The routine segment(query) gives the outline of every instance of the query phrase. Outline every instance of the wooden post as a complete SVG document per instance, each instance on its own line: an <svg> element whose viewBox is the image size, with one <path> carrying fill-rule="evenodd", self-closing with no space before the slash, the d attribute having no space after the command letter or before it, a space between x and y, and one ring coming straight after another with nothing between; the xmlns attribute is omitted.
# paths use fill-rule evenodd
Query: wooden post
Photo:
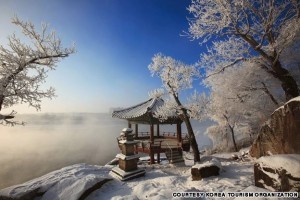
<svg viewBox="0 0 300 200"><path fill-rule="evenodd" d="M128 121L128 128L132 128L130 121Z"/></svg>
<svg viewBox="0 0 300 200"><path fill-rule="evenodd" d="M177 124L177 140L180 144L182 140L181 126L181 124L179 121Z"/></svg>
<svg viewBox="0 0 300 200"><path fill-rule="evenodd" d="M160 153L157 153L157 163L160 163Z"/></svg>
<svg viewBox="0 0 300 200"><path fill-rule="evenodd" d="M151 141L150 148L150 164L155 164L154 158L154 154L151 148L152 148L151 145L152 144L154 143L154 125L152 124L150 124L150 143Z"/></svg>
<svg viewBox="0 0 300 200"><path fill-rule="evenodd" d="M157 135L159 138L160 135L160 131L159 122L157 125Z"/></svg>
<svg viewBox="0 0 300 200"><path fill-rule="evenodd" d="M138 124L135 124L135 137L138 138Z"/></svg>
<svg viewBox="0 0 300 200"><path fill-rule="evenodd" d="M152 124L150 124L150 141L153 145L154 141L154 125Z"/></svg>
<svg viewBox="0 0 300 200"><path fill-rule="evenodd" d="M150 164L155 164L154 153L153 154L152 150L150 150Z"/></svg>

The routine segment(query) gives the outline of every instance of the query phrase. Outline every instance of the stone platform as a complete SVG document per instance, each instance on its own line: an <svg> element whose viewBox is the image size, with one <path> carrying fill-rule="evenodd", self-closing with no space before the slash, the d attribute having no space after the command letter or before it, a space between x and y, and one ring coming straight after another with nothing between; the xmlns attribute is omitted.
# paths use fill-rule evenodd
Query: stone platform
<svg viewBox="0 0 300 200"><path fill-rule="evenodd" d="M132 179L144 176L145 174L145 170L143 169L137 169L132 171L126 172L118 167L114 167L109 174L115 178L116 178L122 181L126 181Z"/></svg>

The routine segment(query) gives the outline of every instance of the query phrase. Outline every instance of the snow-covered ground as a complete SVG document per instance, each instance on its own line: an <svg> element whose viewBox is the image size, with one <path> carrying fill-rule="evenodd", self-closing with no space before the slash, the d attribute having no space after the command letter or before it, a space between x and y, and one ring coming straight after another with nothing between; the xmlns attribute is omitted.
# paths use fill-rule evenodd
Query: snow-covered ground
<svg viewBox="0 0 300 200"><path fill-rule="evenodd" d="M64 200L81 199L85 195L87 200L112 199L155 199L172 199L172 193L177 192L241 192L239 191L255 192L268 191L254 186L253 167L253 160L250 159L236 160L231 159L232 154L216 154L212 156L201 157L203 161L216 158L222 163L222 170L220 175L202 179L201 181L192 181L191 174L191 166L186 166L192 164L190 160L186 160L186 164L180 164L176 165L170 164L153 165L143 164L139 165L140 168L144 168L146 172L145 176L124 182L112 178L109 174L111 166L98 166L82 164L72 165L50 173L38 178L19 185L0 190L0 195L15 197L30 191L45 193L40 197L35 198L35 200L44 200L48 199L55 200ZM98 189L88 195L84 194L86 190L96 183L104 183L99 185Z"/></svg>
<svg viewBox="0 0 300 200"><path fill-rule="evenodd" d="M144 166L146 173L145 177L140 178L125 182L116 181L112 181L106 184L99 190L90 195L88 200L101 199L172 199L172 192L235 192L240 191L254 184L253 171L253 162L238 162L225 158L219 158L223 166L223 170L219 176L207 178L200 181L192 181L191 174L191 166L177 165L168 164L163 166L159 165L148 166Z"/></svg>

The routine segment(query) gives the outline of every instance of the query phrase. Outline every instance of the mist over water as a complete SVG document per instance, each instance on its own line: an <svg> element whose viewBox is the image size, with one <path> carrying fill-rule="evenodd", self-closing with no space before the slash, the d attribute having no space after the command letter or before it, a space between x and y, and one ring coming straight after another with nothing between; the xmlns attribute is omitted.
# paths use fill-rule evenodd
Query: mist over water
<svg viewBox="0 0 300 200"><path fill-rule="evenodd" d="M118 151L118 147L116 142L116 138L119 134L122 128L127 126L126 121L111 118L109 114L37 114L35 115L22 115L18 116L18 120L28 122L25 126L6 127L0 126L0 188L19 183L42 175L46 173L62 167L77 163L85 163L103 165L114 157Z"/></svg>
<svg viewBox="0 0 300 200"><path fill-rule="evenodd" d="M78 113L74 114L44 114L18 115L17 120L26 122L26 126L20 126L10 127L0 126L0 189L6 187L24 182L52 171L72 164L83 163L103 165L115 157L119 150L117 144L116 138L124 127L127 127L127 121L112 118L111 115L102 113L93 114L85 113ZM209 139L198 134L198 138L199 146L210 144ZM204 133L204 127L194 122L195 133ZM168 126L161 127L161 131L175 131L175 126ZM149 131L149 127L146 125L139 127L139 131ZM185 130L183 125L183 132Z"/></svg>

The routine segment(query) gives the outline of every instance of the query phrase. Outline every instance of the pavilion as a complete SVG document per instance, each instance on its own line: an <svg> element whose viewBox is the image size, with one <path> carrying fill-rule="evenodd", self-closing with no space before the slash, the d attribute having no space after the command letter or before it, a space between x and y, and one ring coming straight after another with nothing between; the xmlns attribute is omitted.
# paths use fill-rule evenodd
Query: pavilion
<svg viewBox="0 0 300 200"><path fill-rule="evenodd" d="M133 128L132 126L134 125L135 140L139 140L141 142L136 146L136 151L150 154L150 162L152 165L155 161L154 158L154 154L157 153L157 161L160 162L160 153L165 152L168 159L173 163L177 161L183 161L182 156L182 151L188 151L190 147L189 140L186 134L183 136L181 128L182 121L177 115L169 116L165 121L161 121L153 115L159 107L164 106L164 99L157 97L148 100L139 104L120 110L113 111L112 117L117 118L124 119L128 121L128 128ZM176 133L166 132L160 133L160 126L165 124L176 125ZM149 132L139 132L139 124L149 125ZM154 133L154 129L156 125L156 136Z"/></svg>

